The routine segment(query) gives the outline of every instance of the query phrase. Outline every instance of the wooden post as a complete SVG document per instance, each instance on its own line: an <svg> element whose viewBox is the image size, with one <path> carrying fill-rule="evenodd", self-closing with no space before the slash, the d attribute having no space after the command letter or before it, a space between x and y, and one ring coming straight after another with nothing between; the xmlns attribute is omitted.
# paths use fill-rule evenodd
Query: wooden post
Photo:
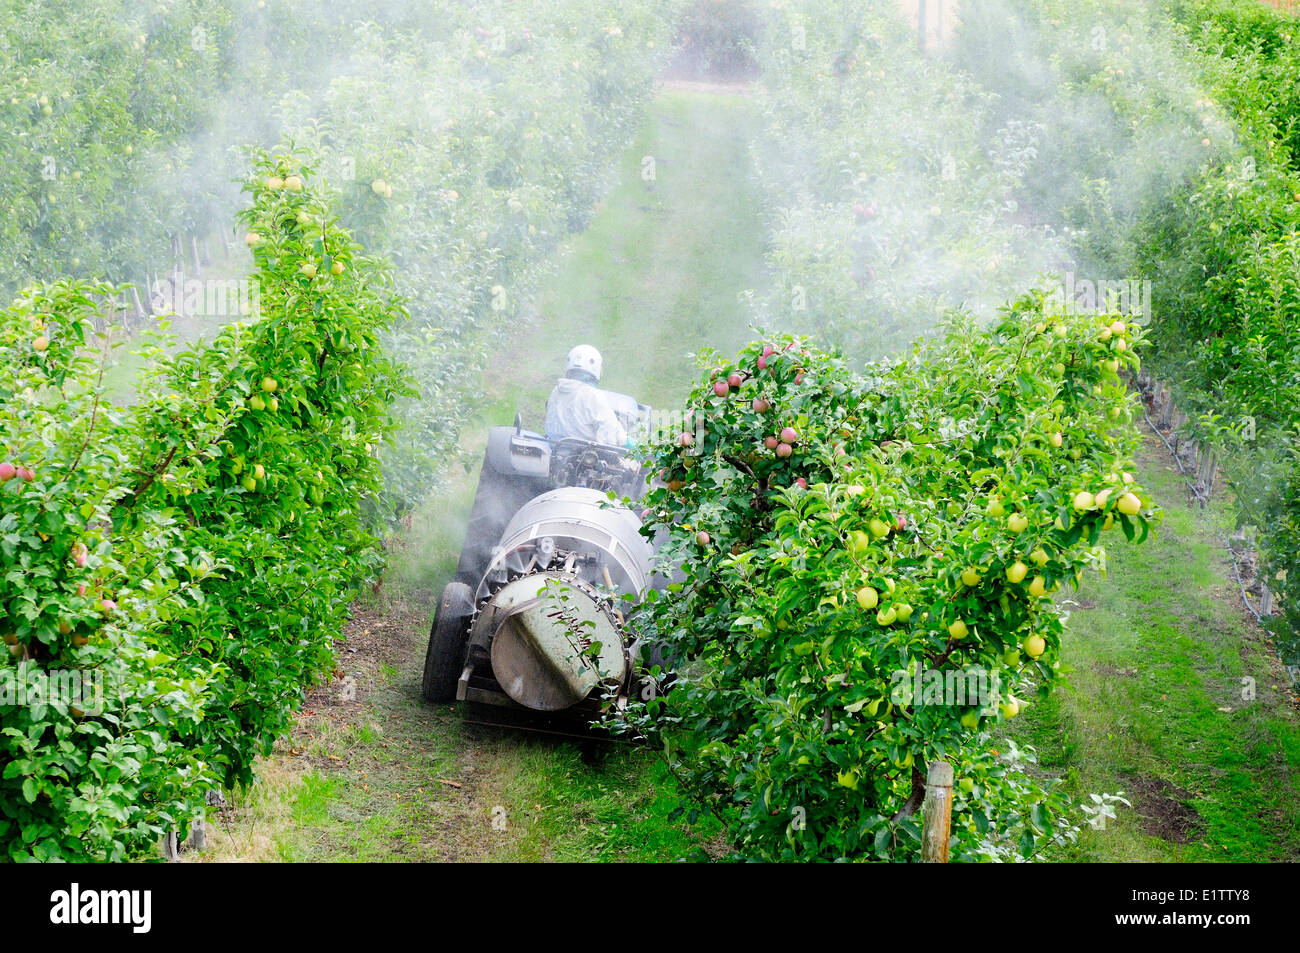
<svg viewBox="0 0 1300 953"><path fill-rule="evenodd" d="M928 0L917 0L918 36L918 40L921 51L925 53L927 49L926 10Z"/></svg>
<svg viewBox="0 0 1300 953"><path fill-rule="evenodd" d="M948 862L951 818L952 789L954 777L952 765L944 761L934 761L929 765L926 786L926 793L922 808L923 819L921 861L925 863L944 863Z"/></svg>
<svg viewBox="0 0 1300 953"><path fill-rule="evenodd" d="M1268 616L1272 615L1274 606L1274 599L1273 594L1267 583L1261 580L1261 586L1262 594L1259 611L1261 616Z"/></svg>
<svg viewBox="0 0 1300 953"><path fill-rule="evenodd" d="M206 849L206 827L204 819L201 816L194 819L190 834L185 846L189 849L199 851Z"/></svg>
<svg viewBox="0 0 1300 953"><path fill-rule="evenodd" d="M1173 411L1173 406L1172 393L1167 387L1162 389L1164 394L1163 404L1159 421L1160 430L1167 430L1171 427Z"/></svg>

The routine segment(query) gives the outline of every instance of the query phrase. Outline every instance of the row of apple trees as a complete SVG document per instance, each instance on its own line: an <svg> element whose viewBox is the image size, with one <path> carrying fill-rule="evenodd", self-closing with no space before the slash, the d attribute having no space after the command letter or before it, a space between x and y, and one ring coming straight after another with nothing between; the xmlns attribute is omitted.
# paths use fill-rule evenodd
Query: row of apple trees
<svg viewBox="0 0 1300 953"><path fill-rule="evenodd" d="M1295 452L1300 416L1300 362L1292 330L1300 310L1300 159L1294 149L1294 19L1250 1L1195 3L1155 0L1139 4L1008 0L967 11L957 52L959 61L999 95L1004 114L1033 117L1042 131L1023 186L1028 201L1045 219L1074 226L1089 273L1119 277L1136 274L1150 280L1151 369L1174 390L1190 435L1214 448L1231 488L1241 524L1256 526L1269 585L1283 594L1276 624L1287 661L1299 661L1300 601L1294 588L1300 578L1300 459Z"/></svg>
<svg viewBox="0 0 1300 953"><path fill-rule="evenodd" d="M92 322L121 287L65 280L30 285L0 317L0 501L0 765L0 855L13 860L118 860L154 851L162 832L186 830L211 788L249 782L255 761L283 734L307 684L333 668L333 647L357 588L374 578L382 562L376 534L381 475L375 449L397 429L391 406L411 388L405 374L378 344L407 315L386 267L366 255L335 217L332 202L310 165L287 153L259 155L244 185L252 204L239 216L248 233L261 295L259 320L232 323L208 342L167 354L158 348L139 380L137 400L123 407L106 400L100 383L106 356Z"/></svg>
<svg viewBox="0 0 1300 953"><path fill-rule="evenodd" d="M1104 543L1145 538L1155 511L1131 472L1134 400L1119 375L1136 367L1140 334L1117 315L1060 315L1041 290L1019 298L991 329L955 314L940 337L897 359L862 369L786 334L752 344L731 361L710 356L710 370L688 401L695 429L656 451L662 485L646 498L649 529L671 532L662 557L680 563L685 579L649 599L644 624L678 672L669 693L645 693L624 725L657 738L686 792L720 817L741 857L768 859L915 859L919 849L919 798L931 760L948 760L959 778L952 803L954 860L1024 859L1075 837L1084 817L1057 788L1023 770L1032 755L989 732L1058 685L1064 613L1051 596L1061 584L1076 584L1085 567L1104 565Z"/></svg>
<svg viewBox="0 0 1300 953"><path fill-rule="evenodd" d="M1154 511L1132 474L1134 405L1120 374L1136 368L1140 334L1118 313L1066 314L1045 290L1018 297L991 325L982 320L1048 266L1058 235L1027 223L1017 203L1032 131L1009 121L986 138L992 102L970 79L920 57L895 5L788 3L771 9L762 36L764 138L754 146L771 209L774 292L756 303L763 324L805 327L842 347L829 354L786 334L755 343L731 361L709 355L707 377L689 398L695 429L656 455L663 486L648 497L650 524L672 532L664 557L681 562L686 579L649 603L646 624L678 671L671 691L632 707L628 727L655 737L698 808L717 813L742 857L772 859L910 859L919 852L919 801L929 762L947 759L956 769L953 857L963 860L1027 858L1074 838L1086 813L1024 769L1034 754L989 733L1058 683L1063 618L1051 594L1090 565L1105 566L1101 544L1111 537L1144 538ZM904 355L861 366L862 358L893 354L918 334L934 335Z"/></svg>
<svg viewBox="0 0 1300 953"><path fill-rule="evenodd" d="M654 76L668 54L678 3L600 0L496 0L472 5L441 3L380 7L354 0L323 6L303 0L201 0L143 5L112 0L77 0L70 4L0 11L0 198L13 212L0 227L0 290L8 295L35 277L77 276L137 284L172 265L172 239L228 229L238 203L247 143L268 148L286 137L311 149L340 190L338 214L368 247L394 261L398 288L411 301L411 317L389 332L385 344L411 367L421 386L400 411L409 424L387 454L386 508L392 513L414 506L435 484L475 396L482 360L511 326L562 237L583 226L604 188L608 171L637 128ZM238 256L219 268L239 272L244 260Z"/></svg>

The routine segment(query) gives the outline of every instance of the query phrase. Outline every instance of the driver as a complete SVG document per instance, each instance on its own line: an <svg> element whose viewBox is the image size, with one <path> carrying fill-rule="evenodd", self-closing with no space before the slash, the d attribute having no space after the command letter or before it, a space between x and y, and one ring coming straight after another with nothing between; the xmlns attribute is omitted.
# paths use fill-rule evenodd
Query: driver
<svg viewBox="0 0 1300 953"><path fill-rule="evenodd" d="M547 402L545 432L550 441L572 438L621 448L628 446L628 435L605 396L597 387L602 372L602 356L596 348L586 344L576 346L568 353L564 377L558 381Z"/></svg>

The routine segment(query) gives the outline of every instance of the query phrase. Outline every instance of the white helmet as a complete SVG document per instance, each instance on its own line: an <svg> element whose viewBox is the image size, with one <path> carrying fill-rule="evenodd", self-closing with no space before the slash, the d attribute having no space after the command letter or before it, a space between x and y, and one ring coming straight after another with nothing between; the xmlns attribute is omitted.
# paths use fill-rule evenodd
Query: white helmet
<svg viewBox="0 0 1300 953"><path fill-rule="evenodd" d="M602 372L602 357L599 351L591 345L577 345L569 351L567 356L565 369L566 373L575 369L586 371L599 380Z"/></svg>

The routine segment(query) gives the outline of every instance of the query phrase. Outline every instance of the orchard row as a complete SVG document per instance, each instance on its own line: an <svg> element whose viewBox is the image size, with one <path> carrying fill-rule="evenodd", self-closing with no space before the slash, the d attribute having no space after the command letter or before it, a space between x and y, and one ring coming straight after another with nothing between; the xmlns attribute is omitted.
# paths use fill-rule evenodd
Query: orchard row
<svg viewBox="0 0 1300 953"><path fill-rule="evenodd" d="M1257 527L1269 586L1283 595L1275 628L1288 661L1300 660L1300 596L1300 459L1295 455L1296 422L1300 417L1300 356L1292 341L1299 307L1300 161L1296 131L1300 108L1295 78L1300 72L1293 17L1250 0L1157 0L1121 6L1101 0L1015 0L996 11L976 5L966 11L955 58L1001 98L986 127L1028 116L1042 129L1021 188L1036 212L1051 224L1078 229L1077 253L1090 273L1115 277L1135 275L1151 281L1150 370L1172 389L1192 437L1212 447L1233 492L1239 523Z"/></svg>

